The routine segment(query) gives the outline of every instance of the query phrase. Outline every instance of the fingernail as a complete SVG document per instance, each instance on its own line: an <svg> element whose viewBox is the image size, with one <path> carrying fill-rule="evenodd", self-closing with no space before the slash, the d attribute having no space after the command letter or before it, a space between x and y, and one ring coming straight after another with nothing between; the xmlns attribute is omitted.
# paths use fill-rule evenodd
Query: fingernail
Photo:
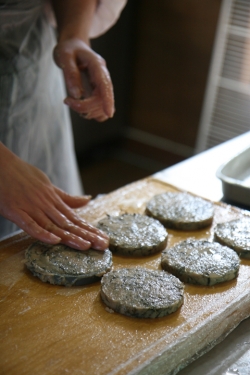
<svg viewBox="0 0 250 375"><path fill-rule="evenodd" d="M77 87L73 87L70 91L71 94L74 99L81 99L82 94L80 89Z"/></svg>
<svg viewBox="0 0 250 375"><path fill-rule="evenodd" d="M91 200L92 198L92 196L90 195L81 195L83 196L79 195L78 196L74 196L75 199L86 200Z"/></svg>
<svg viewBox="0 0 250 375"><path fill-rule="evenodd" d="M53 242L53 244L57 244L61 242L62 239L59 237L51 233L50 234L49 236L50 238Z"/></svg>
<svg viewBox="0 0 250 375"><path fill-rule="evenodd" d="M64 99L64 104L69 105L70 103L69 104L69 99L67 98Z"/></svg>
<svg viewBox="0 0 250 375"><path fill-rule="evenodd" d="M106 108L108 107L104 108L103 109L105 114L110 118L111 118L113 117L115 112L115 108L114 107L110 108Z"/></svg>
<svg viewBox="0 0 250 375"><path fill-rule="evenodd" d="M89 237L90 242L91 240L92 247L96 249L100 249L102 250L108 248L109 244L109 240L108 238L104 238L98 235L94 234L90 234Z"/></svg>
<svg viewBox="0 0 250 375"><path fill-rule="evenodd" d="M104 232L100 232L100 236L105 239L108 240L109 240L109 236Z"/></svg>
<svg viewBox="0 0 250 375"><path fill-rule="evenodd" d="M109 239L106 239L98 236L98 244L99 244L103 247L108 247L109 245Z"/></svg>
<svg viewBox="0 0 250 375"><path fill-rule="evenodd" d="M98 229L98 231L97 235L104 239L109 240L109 235L107 233L100 229Z"/></svg>
<svg viewBox="0 0 250 375"><path fill-rule="evenodd" d="M81 239L82 238L77 237L77 239L69 240L67 241L67 245L73 248L80 250L86 250L90 248L91 247L91 243L89 241Z"/></svg>

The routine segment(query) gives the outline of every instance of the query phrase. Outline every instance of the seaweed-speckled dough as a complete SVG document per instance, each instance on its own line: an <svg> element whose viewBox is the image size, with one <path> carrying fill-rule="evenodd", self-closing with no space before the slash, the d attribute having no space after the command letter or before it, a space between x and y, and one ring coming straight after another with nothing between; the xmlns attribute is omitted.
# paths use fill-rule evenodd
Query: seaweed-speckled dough
<svg viewBox="0 0 250 375"><path fill-rule="evenodd" d="M212 223L214 212L214 207L212 203L198 197L195 197L187 193L166 192L161 194L156 195L147 203L146 210L146 214L159 220L165 227L182 230L196 230L208 226Z"/></svg>
<svg viewBox="0 0 250 375"><path fill-rule="evenodd" d="M125 255L131 255L135 256L148 255L155 253L162 250L166 247L168 234L164 226L159 221L145 215L135 214L124 214L119 216L108 216L98 222L98 228L108 234L110 240L109 247L112 252L116 252Z"/></svg>
<svg viewBox="0 0 250 375"><path fill-rule="evenodd" d="M188 239L177 244L170 248L163 251L161 257L161 262L162 268L176 276L184 282L193 284L208 285L212 285L233 279L237 277L239 269L239 258L235 251L226 246L223 246L218 243L212 242L205 240L196 240Z"/></svg>
<svg viewBox="0 0 250 375"><path fill-rule="evenodd" d="M156 318L165 316L174 312L183 304L184 287L181 281L174 276L164 271L146 269L138 267L136 268L123 268L109 272L102 277L101 284L101 298L108 307L117 312L126 315L139 318Z"/></svg>
<svg viewBox="0 0 250 375"><path fill-rule="evenodd" d="M250 259L250 218L242 218L215 225L214 239L218 242L231 248L236 251L241 258L246 258Z"/></svg>
<svg viewBox="0 0 250 375"><path fill-rule="evenodd" d="M100 280L104 273L110 270L112 266L112 253L107 249L104 251L99 251L92 249L85 251L76 250L62 244L56 245L51 245L38 241L29 246L29 247L25 252L25 261L27 268L31 271L33 275L38 277L44 282L48 282L52 284L69 286L76 285L82 285L94 282Z"/></svg>

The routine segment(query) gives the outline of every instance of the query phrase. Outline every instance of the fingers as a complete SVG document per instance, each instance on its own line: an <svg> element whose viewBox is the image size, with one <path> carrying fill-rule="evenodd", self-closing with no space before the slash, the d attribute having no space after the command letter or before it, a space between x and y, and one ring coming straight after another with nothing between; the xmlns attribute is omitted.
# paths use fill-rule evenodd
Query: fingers
<svg viewBox="0 0 250 375"><path fill-rule="evenodd" d="M72 196L66 193L60 189L55 187L55 190L62 200L57 206L58 212L62 213L63 217L81 228L86 230L106 240L104 246L108 247L108 239L109 239L108 235L95 227L88 223L80 217L73 211L69 208L78 208L83 206L87 204L90 200L92 196L82 196L78 197L76 196ZM54 221L59 223L60 227L64 227L64 225L60 223L60 217L58 220L54 216ZM48 216L53 218L50 209Z"/></svg>
<svg viewBox="0 0 250 375"><path fill-rule="evenodd" d="M78 53L78 64L80 68L84 67L87 71L90 83L93 88L93 93L100 97L102 101L102 107L104 114L108 117L113 117L114 113L114 97L112 81L104 59L93 51L90 52L88 62L86 65L86 51L82 48Z"/></svg>
<svg viewBox="0 0 250 375"><path fill-rule="evenodd" d="M65 210L65 217L66 217L73 223L79 227L100 237L104 239L106 244L109 238L107 234L94 226L87 222L79 216L74 212L70 210L66 207Z"/></svg>
<svg viewBox="0 0 250 375"><path fill-rule="evenodd" d="M62 51L58 46L54 50L54 59L57 64L63 71L64 78L68 93L72 98L79 99L84 96L84 91L81 78L81 74L74 57L70 48L66 46Z"/></svg>
<svg viewBox="0 0 250 375"><path fill-rule="evenodd" d="M81 116L85 118L86 119L91 119L102 118L102 117L106 119L107 119L109 118L105 115L103 115L102 111L98 110L93 110L95 111L91 111L86 114L87 115L82 114Z"/></svg>
<svg viewBox="0 0 250 375"><path fill-rule="evenodd" d="M100 72L100 76L97 76L96 80L99 82L98 92L102 99L103 103L103 110L107 117L112 118L114 114L115 109L114 108L114 95L112 82L108 71L106 67L107 66L102 66L102 68Z"/></svg>
<svg viewBox="0 0 250 375"><path fill-rule="evenodd" d="M62 215L54 212L52 214L52 220L41 212L37 212L34 218L30 217L27 213L20 211L17 218L16 223L18 226L31 236L43 242L54 244L62 243L78 250L86 250L91 247L97 250L104 250L108 248L108 238L104 239L91 231L88 230L88 226L86 223L86 230L83 229L76 225L75 225Z"/></svg>
<svg viewBox="0 0 250 375"><path fill-rule="evenodd" d="M38 239L44 242L53 244L62 243L79 250L86 250L91 247L97 250L105 250L109 245L109 240L107 235L78 216L68 205L79 207L88 202L91 197L73 197L63 192L59 189L55 188L65 200L65 202L58 197L53 205L47 201L47 205L40 209L28 213L22 210L18 210L12 218L15 223L26 232L33 237Z"/></svg>
<svg viewBox="0 0 250 375"><path fill-rule="evenodd" d="M58 197L56 194L51 201L43 202L40 208L36 205L36 210L32 210L31 207L26 206L26 209L17 209L12 212L10 219L18 225L22 229L31 236L41 241L52 244L62 243L78 250L86 250L91 247L98 250L105 250L109 245L109 240L107 235L78 216L71 207L78 207L88 203L90 196L77 197L73 197L65 193L59 189L55 188L56 192L59 192Z"/></svg>
<svg viewBox="0 0 250 375"><path fill-rule="evenodd" d="M79 250L86 250L91 247L98 250L105 250L109 245L109 239L107 235L78 216L72 208L77 208L87 204L90 200L90 196L75 197L68 194L58 188L54 188L56 194L53 200L53 204L47 204L47 207L44 207L42 211L35 212L33 218L41 227L62 239L60 242Z"/></svg>
<svg viewBox="0 0 250 375"><path fill-rule="evenodd" d="M98 116L96 117L91 115L87 115L87 116L82 115L80 116L88 120L92 120L93 119L99 122L103 122L107 120L108 118L108 117L104 115L105 116Z"/></svg>
<svg viewBox="0 0 250 375"><path fill-rule="evenodd" d="M79 99L83 97L84 95L84 89L81 80L81 75L79 70L77 66L74 62L74 60L68 59L69 60L64 59L66 60L64 64L63 65L63 72L66 86L69 94L72 98Z"/></svg>
<svg viewBox="0 0 250 375"><path fill-rule="evenodd" d="M78 246L77 248L81 249L82 243L81 238L88 242L92 247L99 250L103 250L107 248L109 243L108 238L105 234L105 236L98 230L93 230L94 228L89 224L80 219L74 214L72 214L70 210L67 210L68 217L64 215L56 209L51 209L47 217L52 221L45 220L48 221L42 223L43 227L51 231L52 228L53 233L60 237L61 237L63 243L67 243L69 240L69 234L73 235L73 240L75 241L74 246ZM79 237L80 241L77 241Z"/></svg>
<svg viewBox="0 0 250 375"><path fill-rule="evenodd" d="M94 97L82 100L77 100L67 97L64 101L65 104L69 105L70 108L76 112L78 112L83 118L88 119L94 119L100 122L106 121L109 117L104 113L101 103Z"/></svg>
<svg viewBox="0 0 250 375"><path fill-rule="evenodd" d="M90 112L97 111L97 110L104 114L102 107L102 103L100 99L101 98L95 97L97 96L92 96L92 97L84 99L85 100L78 100L68 97L64 100L64 103L70 106L70 108L79 113L86 113L86 114Z"/></svg>
<svg viewBox="0 0 250 375"><path fill-rule="evenodd" d="M91 242L88 241L74 234L62 229L58 227L47 218L43 213L39 213L39 218L37 217L34 219L24 212L20 210L16 224L32 237L46 243L55 244L62 243L78 250L88 250L91 246Z"/></svg>
<svg viewBox="0 0 250 375"><path fill-rule="evenodd" d="M54 189L56 193L63 201L63 202L71 208L77 208L85 206L91 200L91 196L87 195L79 196L73 196L68 194L62 190L56 187L54 187Z"/></svg>
<svg viewBox="0 0 250 375"><path fill-rule="evenodd" d="M28 234L32 237L44 242L52 244L57 244L61 242L61 238L50 232L44 229L39 225L26 213L22 211L16 213L16 220L13 216L12 219L15 224L16 224Z"/></svg>
<svg viewBox="0 0 250 375"><path fill-rule="evenodd" d="M62 228L69 230L72 224L85 231L83 233L88 232L94 235L95 237L88 237L88 240L92 240L90 242L99 248L104 248L108 246L108 239L109 239L108 235L100 230L94 226L88 223L78 215L71 209L69 207L66 201L58 201L55 206L55 208L50 208L45 214L55 223ZM65 193L64 194L66 198L72 197ZM78 235L82 232L78 230ZM72 232L76 233L75 228L72 228L75 230Z"/></svg>

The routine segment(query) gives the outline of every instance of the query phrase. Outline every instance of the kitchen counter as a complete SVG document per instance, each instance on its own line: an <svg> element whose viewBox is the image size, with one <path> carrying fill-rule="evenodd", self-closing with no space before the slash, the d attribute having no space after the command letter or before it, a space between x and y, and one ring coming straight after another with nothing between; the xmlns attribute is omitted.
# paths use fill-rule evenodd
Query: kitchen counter
<svg viewBox="0 0 250 375"><path fill-rule="evenodd" d="M131 318L107 311L100 298L100 283L95 283L89 286L68 288L43 283L28 272L23 264L25 248L34 241L23 232L0 242L0 374L6 375L79 374L123 375L170 374L199 353L206 351L208 346L213 346L234 329L232 333L212 350L178 373L193 375L246 374L238 371L248 356L248 342L249 322L243 320L250 315L250 306L248 302L248 291L250 287L250 272L249 261L243 261L238 279L213 287L185 286L185 302L179 311L166 317L151 320ZM78 212L93 224L108 213L112 215L127 212L144 212L146 202L154 195L164 191L188 190L213 200L219 200L223 193L214 187L212 195L206 197L205 182L207 168L202 167L200 159L207 163L213 159L213 168L225 161L227 146L223 144L217 148L201 154L146 179L126 186L116 191L94 200ZM215 206L215 217L212 227L191 233L198 238L212 238L214 225L223 219L243 215L242 210L217 202ZM134 259L114 255L114 267L134 267L139 265L154 269L160 267L160 253L152 256ZM243 137L232 141L227 154L228 159L233 156L233 151L240 151L250 145L250 133ZM169 245L188 237L190 233L169 230ZM210 186L216 181L210 164ZM200 192L191 190L197 188L197 184L201 187ZM192 174L192 185L189 178ZM218 155L213 157L213 152Z"/></svg>
<svg viewBox="0 0 250 375"><path fill-rule="evenodd" d="M223 199L222 185L220 180L216 176L216 172L219 167L250 146L250 131L244 134L222 144L189 158L184 161L155 174L154 176L160 180L171 184L179 188L193 193L213 201L219 201Z"/></svg>
<svg viewBox="0 0 250 375"><path fill-rule="evenodd" d="M223 196L222 185L221 181L216 176L216 172L219 167L241 152L248 147L250 147L250 132L246 133L220 145L197 155L186 160L162 171L154 175L158 179L172 184L182 189L214 201L227 201ZM225 340L216 346L210 351L178 373L180 375L198 375L202 374L207 375L250 375L250 317L241 323Z"/></svg>

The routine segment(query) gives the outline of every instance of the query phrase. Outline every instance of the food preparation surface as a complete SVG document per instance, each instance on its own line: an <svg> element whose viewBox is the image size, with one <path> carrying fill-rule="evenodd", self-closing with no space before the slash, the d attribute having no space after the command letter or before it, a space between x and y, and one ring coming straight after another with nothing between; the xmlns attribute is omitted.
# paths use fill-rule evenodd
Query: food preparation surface
<svg viewBox="0 0 250 375"><path fill-rule="evenodd" d="M250 197L250 170L249 165L250 151L250 147L241 152L226 163L221 166L217 171L217 177L221 179L222 183L222 189L224 194L224 198L230 201L237 203L243 204L249 207Z"/></svg>
<svg viewBox="0 0 250 375"><path fill-rule="evenodd" d="M160 319L140 319L132 318L110 311L102 302L100 296L100 281L89 286L67 288L43 283L26 270L23 262L25 249L33 241L23 233L0 243L0 372L7 375L52 374L122 375L127 374L175 374L182 367L220 341L245 318L250 316L249 290L250 286L250 260L242 260L238 279L210 287L185 285L184 305L176 312ZM128 212L144 213L146 203L153 195L166 191L179 191L174 187L150 178L124 187L110 194L98 198L79 211L85 218L95 224L107 214L113 215ZM215 217L212 226L199 231L185 232L169 230L168 247L190 237L197 239L205 238L212 239L214 224L239 217L248 213L221 203L215 203ZM160 269L160 253L151 256L134 258L113 255L114 268L142 266L151 269Z"/></svg>

